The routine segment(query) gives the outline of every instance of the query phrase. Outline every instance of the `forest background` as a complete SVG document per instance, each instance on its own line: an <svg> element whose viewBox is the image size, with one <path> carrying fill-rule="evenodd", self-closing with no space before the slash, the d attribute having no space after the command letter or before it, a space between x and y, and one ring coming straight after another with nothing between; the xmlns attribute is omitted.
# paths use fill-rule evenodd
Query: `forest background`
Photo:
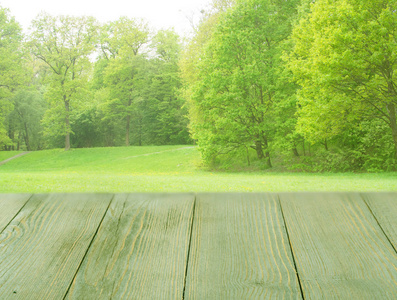
<svg viewBox="0 0 397 300"><path fill-rule="evenodd" d="M32 23L28 33L23 34L21 27L7 8L0 8L0 150L25 150L30 151L64 147L66 151L72 148L197 144L204 167L226 169L232 168L301 171L395 171L397 166L397 126L396 117L397 93L395 80L397 32L397 2L388 0L235 0L214 0L210 8L201 12L201 18L190 37L183 39L172 29L153 31L145 20L124 17L102 24L92 17L53 16L42 13Z"/></svg>

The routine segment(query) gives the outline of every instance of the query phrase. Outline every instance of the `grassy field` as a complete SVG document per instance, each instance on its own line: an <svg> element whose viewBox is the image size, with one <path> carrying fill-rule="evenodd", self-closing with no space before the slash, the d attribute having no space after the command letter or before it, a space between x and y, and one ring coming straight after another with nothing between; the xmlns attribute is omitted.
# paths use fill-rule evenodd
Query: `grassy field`
<svg viewBox="0 0 397 300"><path fill-rule="evenodd" d="M209 172L199 168L200 159L197 149L191 146L151 146L144 147L97 148L89 149L74 149L66 152L60 149L33 152L0 166L0 192L6 193L27 192L37 193L42 192L198 192L203 191L220 192L291 191L397 191L397 173L365 174L346 173L342 174L279 173L259 172L232 173L226 172ZM16 154L7 155L0 151L0 159L5 159Z"/></svg>
<svg viewBox="0 0 397 300"><path fill-rule="evenodd" d="M0 162L7 159L19 154L23 152L21 151L0 151Z"/></svg>

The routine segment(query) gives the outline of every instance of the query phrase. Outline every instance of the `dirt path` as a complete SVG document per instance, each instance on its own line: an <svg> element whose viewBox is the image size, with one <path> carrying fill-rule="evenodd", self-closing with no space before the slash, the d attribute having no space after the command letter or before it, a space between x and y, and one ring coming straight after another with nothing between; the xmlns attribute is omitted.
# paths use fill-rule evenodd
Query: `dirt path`
<svg viewBox="0 0 397 300"><path fill-rule="evenodd" d="M8 162L12 160L27 154L31 152L29 151L25 151L27 152L24 152L9 158L0 162L0 166L7 163Z"/></svg>
<svg viewBox="0 0 397 300"><path fill-rule="evenodd" d="M191 149L196 147L193 146L188 146L190 147L185 147L174 149L167 150L156 152L154 152L138 155L122 158L124 159L128 159L137 157L153 155L154 154L158 154L166 152L172 152L185 149Z"/></svg>

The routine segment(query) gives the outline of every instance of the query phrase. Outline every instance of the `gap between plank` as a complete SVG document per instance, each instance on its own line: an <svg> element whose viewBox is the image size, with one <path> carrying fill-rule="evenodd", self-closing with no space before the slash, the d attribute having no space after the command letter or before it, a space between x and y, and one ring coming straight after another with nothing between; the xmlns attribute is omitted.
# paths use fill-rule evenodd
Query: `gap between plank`
<svg viewBox="0 0 397 300"><path fill-rule="evenodd" d="M395 252L397 253L397 250L391 241L381 225L378 220L376 216L368 203L365 198L364 198L362 193L359 193L360 197L364 202L368 208L370 212L373 216L375 220L380 228L382 232L388 241Z"/></svg>
<svg viewBox="0 0 397 300"><path fill-rule="evenodd" d="M194 198L192 218L190 230L190 237L189 241L187 257L186 261L186 265L184 281L184 285L183 289L182 300L185 299L186 284L188 273L189 260L190 256L192 239L193 233L193 229L195 216L196 204L197 198L197 194L195 194L195 198Z"/></svg>
<svg viewBox="0 0 397 300"><path fill-rule="evenodd" d="M278 201L282 216L284 224L287 237L289 244L292 257L296 274L300 290L301 296L303 300L305 299L301 282L299 274L297 267L296 261L292 246L290 238L288 229L283 210L281 202L280 197L281 196L277 195Z"/></svg>
<svg viewBox="0 0 397 300"><path fill-rule="evenodd" d="M31 194L30 196L24 204L18 211L15 215L8 223L0 233L0 236L12 222L19 214L31 199L34 195L35 194Z"/></svg>
<svg viewBox="0 0 397 300"><path fill-rule="evenodd" d="M95 238L96 237L108 211L110 206L112 203L115 197L115 195L114 193L110 201L96 230L93 236L81 261L77 269L65 294L63 298L61 299L65 300L76 277L92 245Z"/></svg>

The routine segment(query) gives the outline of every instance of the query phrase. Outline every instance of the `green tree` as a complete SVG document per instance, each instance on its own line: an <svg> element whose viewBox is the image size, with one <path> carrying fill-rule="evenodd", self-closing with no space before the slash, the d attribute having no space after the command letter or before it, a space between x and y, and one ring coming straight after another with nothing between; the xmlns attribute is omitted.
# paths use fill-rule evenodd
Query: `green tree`
<svg viewBox="0 0 397 300"><path fill-rule="evenodd" d="M397 157L397 130L396 115L397 95L395 74L397 69L397 30L397 2L380 0L335 0L313 2L310 7L310 12L303 16L294 29L292 37L293 49L287 56L288 66L294 74L296 80L302 87L298 95L301 108L299 113L298 130L309 139L316 141L326 140L341 134L355 123L357 130L364 122L374 119L379 119L389 127L391 142L394 146L395 157Z"/></svg>
<svg viewBox="0 0 397 300"><path fill-rule="evenodd" d="M21 49L22 31L20 26L10 14L8 9L0 7L0 146L8 145L12 145L12 140L8 135L6 123L7 117L13 108L11 98L17 88L23 81L22 57L23 55Z"/></svg>
<svg viewBox="0 0 397 300"><path fill-rule="evenodd" d="M195 122L200 120L200 112L197 107L192 101L192 96L194 92L196 83L200 81L199 70L199 65L204 53L206 46L211 39L216 27L226 10L234 5L235 1L233 0L214 0L211 4L210 10L206 11L202 11L202 17L198 26L193 24L194 30L194 34L183 49L179 63L182 85L180 93L185 100L189 111L190 124L194 124Z"/></svg>
<svg viewBox="0 0 397 300"><path fill-rule="evenodd" d="M105 84L109 91L110 98L107 104L106 118L110 118L121 119L125 121L125 145L130 145L131 120L137 111L136 109L137 103L142 100L138 95L139 85L142 81L140 77L144 68L146 59L140 51L144 45L148 43L150 32L148 25L143 21L123 17L118 20L110 23L105 26L101 37L101 47L104 57L109 60L104 72L103 79Z"/></svg>
<svg viewBox="0 0 397 300"><path fill-rule="evenodd" d="M48 100L50 107L45 115L44 122L48 134L56 136L60 135L65 137L65 150L69 150L71 146L70 140L71 128L70 120L73 109L79 105L79 102L86 100L88 76L91 65L89 58L95 49L97 38L98 27L95 19L91 17L81 17L59 16L55 17L45 14L41 14L32 23L32 31L28 39L28 44L33 55L48 66L49 73L47 79L48 88L45 96Z"/></svg>
<svg viewBox="0 0 397 300"><path fill-rule="evenodd" d="M120 17L119 19L103 25L101 29L100 40L100 45L101 53L108 59L115 58L120 55L124 55L129 54L138 55L143 46L148 43L150 32L148 23L142 19L137 19L124 17Z"/></svg>
<svg viewBox="0 0 397 300"><path fill-rule="evenodd" d="M105 72L106 68L109 64L109 60L101 54L95 63L94 67L92 80L90 82L90 89L93 98L91 102L93 106L88 114L86 113L81 116L85 119L89 119L88 124L97 129L95 130L98 143L103 146L111 146L122 145L121 141L125 138L123 122L119 118L113 117L113 113L109 113L110 108L109 105L109 100L111 99L110 90L105 83ZM82 145L86 142L82 141L78 144ZM93 128L89 130L93 133ZM84 123L88 123L85 120ZM84 135L88 135L86 132Z"/></svg>
<svg viewBox="0 0 397 300"><path fill-rule="evenodd" d="M42 93L25 88L18 91L12 99L14 108L9 117L10 121L9 122L13 124L14 130L18 130L19 136L23 139L18 141L18 144L24 143L28 151L40 149L43 149L44 145L41 132L42 132L41 120L44 114L46 107Z"/></svg>
<svg viewBox="0 0 397 300"><path fill-rule="evenodd" d="M184 105L184 101L180 96L178 92L181 86L181 81L179 71L178 62L180 57L181 45L179 37L173 30L161 30L153 37L151 46L156 54L156 56L150 59L150 65L145 73L147 82L143 86L142 94L143 101L141 107L143 115L143 126L145 129L144 135L147 144L185 144L190 141L187 129L187 111Z"/></svg>
<svg viewBox="0 0 397 300"><path fill-rule="evenodd" d="M275 108L279 103L292 96L295 91L284 72L284 65L281 59L281 46L291 32L291 24L292 18L296 12L297 1L246 0L238 2L232 9L228 11L217 27L208 45L199 65L198 81L193 88L194 92L192 98L198 117L192 119L193 136L197 139L204 158L209 161L219 154L226 153L235 149L243 149L254 148L259 160L265 160L269 168L272 166L270 158L270 144L277 129L275 122Z"/></svg>
<svg viewBox="0 0 397 300"><path fill-rule="evenodd" d="M110 61L108 67L106 68L105 83L108 88L110 97L106 104L106 118L118 119L123 120L125 131L125 145L129 146L131 142L130 140L131 132L131 121L140 122L140 116L138 108L139 104L142 100L140 92L143 82L142 78L145 74L144 73L146 63L146 59L142 56L129 56L128 55L118 57Z"/></svg>

